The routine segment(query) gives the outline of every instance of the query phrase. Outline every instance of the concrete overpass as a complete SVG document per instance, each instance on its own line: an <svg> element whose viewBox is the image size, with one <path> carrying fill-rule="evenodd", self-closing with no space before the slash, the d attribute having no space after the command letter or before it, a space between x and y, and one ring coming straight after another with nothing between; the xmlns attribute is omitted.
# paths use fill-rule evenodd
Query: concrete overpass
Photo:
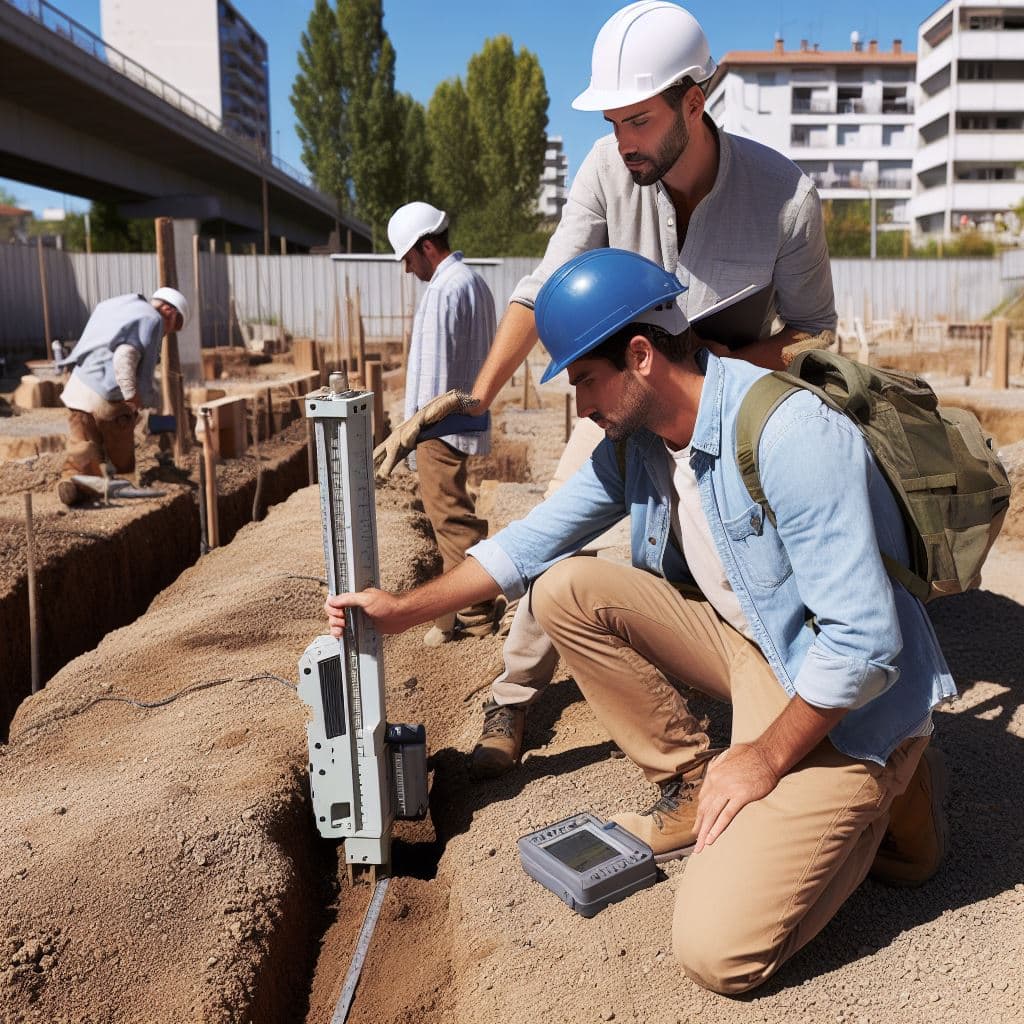
<svg viewBox="0 0 1024 1024"><path fill-rule="evenodd" d="M113 48L43 0L0 0L0 176L92 199L114 201L126 217L168 216L198 222L200 233L241 243L271 239L270 251L277 251L279 237L300 248L325 245L334 233L334 248L369 252L371 244L368 226L338 214L336 203L269 158L251 140L229 133L215 115Z"/></svg>

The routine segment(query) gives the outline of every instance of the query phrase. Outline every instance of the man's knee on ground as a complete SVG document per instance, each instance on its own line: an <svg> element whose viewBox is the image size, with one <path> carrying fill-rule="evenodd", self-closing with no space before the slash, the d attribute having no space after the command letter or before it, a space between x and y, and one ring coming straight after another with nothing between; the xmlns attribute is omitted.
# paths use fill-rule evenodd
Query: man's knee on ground
<svg viewBox="0 0 1024 1024"><path fill-rule="evenodd" d="M728 940L709 934L692 920L684 930L676 923L673 936L673 947L676 958L684 973L694 982L704 988L723 995L734 996L745 993L763 984L774 972L777 965L768 966L763 957L747 955L738 945L730 945Z"/></svg>

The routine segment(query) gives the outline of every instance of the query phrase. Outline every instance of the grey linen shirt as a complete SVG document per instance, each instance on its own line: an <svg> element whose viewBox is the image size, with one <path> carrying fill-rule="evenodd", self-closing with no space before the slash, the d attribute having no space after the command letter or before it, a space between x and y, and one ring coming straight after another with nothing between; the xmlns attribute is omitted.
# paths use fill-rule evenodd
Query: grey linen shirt
<svg viewBox="0 0 1024 1024"><path fill-rule="evenodd" d="M756 142L719 131L705 115L705 122L718 137L720 149L718 173L711 191L693 210L682 250L678 250L675 209L664 185L636 186L621 159L613 134L597 140L577 173L560 220L539 267L518 284L510 300L532 308L541 285L558 267L581 252L607 245L639 253L675 273L688 289L677 300L688 319L748 285L774 285L774 298L761 329L762 338L770 335L776 315L785 325L814 335L836 329L834 294L819 197L810 179L792 162L774 150Z"/></svg>

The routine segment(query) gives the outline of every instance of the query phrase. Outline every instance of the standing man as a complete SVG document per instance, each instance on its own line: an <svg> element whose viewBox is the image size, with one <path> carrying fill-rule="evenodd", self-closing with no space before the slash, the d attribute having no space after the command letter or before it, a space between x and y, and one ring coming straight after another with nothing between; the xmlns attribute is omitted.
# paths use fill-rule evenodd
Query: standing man
<svg viewBox="0 0 1024 1024"><path fill-rule="evenodd" d="M957 693L924 606L886 573L882 553L906 566L909 546L899 506L856 425L803 389L775 406L760 435L757 465L769 516L748 492L737 451L737 422L745 396L765 370L700 349L673 299L681 287L675 276L637 254L603 248L577 257L551 276L537 297L537 321L552 358L545 380L567 367L580 415L592 417L608 435L582 470L528 516L475 547L455 571L401 595L374 589L327 599L332 633L345 629L345 607L361 607L381 633L399 632L443 609L503 592L514 598L534 579L534 611L604 728L660 793L652 808L615 819L663 859L693 851L677 886L673 946L682 969L702 987L735 995L760 986L821 931L869 872L894 884L920 884L937 871L946 845L938 758L924 757L932 730L932 710ZM716 753L670 680L674 677L732 705L731 747ZM632 566L564 556L627 515L631 524Z"/></svg>
<svg viewBox="0 0 1024 1024"><path fill-rule="evenodd" d="M642 254L676 275L685 290L676 301L689 320L747 285L770 286L771 298L759 322L748 325L752 342L730 353L767 368L782 368L801 349L830 345L836 325L833 289L819 198L810 179L781 154L756 142L719 131L704 110L705 90L716 67L702 28L686 10L665 0L641 0L617 11L602 28L593 47L591 84L572 104L579 110L602 110L614 133L597 141L576 176L560 221L539 267L518 284L472 392L484 410L538 341L533 308L539 288L554 270L575 255L605 245ZM558 656L530 613L528 595L518 606L504 650L505 665L484 708L484 728L473 753L473 773L486 777L508 772L520 758L526 709L554 674ZM566 480L585 461L603 434L592 422L580 420L551 484ZM731 354L721 345L709 346L718 354Z"/></svg>
<svg viewBox="0 0 1024 1024"><path fill-rule="evenodd" d="M74 367L61 396L69 412L69 436L67 456L58 490L59 499L68 507L100 496L76 476L103 477L103 465L108 462L120 476L135 472L134 430L140 408L153 400L153 375L160 356L163 335L183 329L189 318L189 304L182 293L172 287L157 288L148 302L141 294L120 295L100 302L91 315L76 346L58 365Z"/></svg>
<svg viewBox="0 0 1024 1024"><path fill-rule="evenodd" d="M466 392L484 362L495 331L496 316L493 296L481 277L465 264L462 253L450 251L447 214L425 202L412 202L396 210L388 223L388 236L397 260L403 261L405 270L428 284L414 318L406 377L404 414L408 422L431 401L451 390ZM435 425L428 439L417 439L408 463L418 474L424 509L431 522L446 572L461 563L467 549L487 536L488 524L477 516L466 486L468 456L490 452L489 419L481 430L439 433ZM438 618L423 639L426 646L438 646L462 634L488 635L494 630L495 602L483 601Z"/></svg>

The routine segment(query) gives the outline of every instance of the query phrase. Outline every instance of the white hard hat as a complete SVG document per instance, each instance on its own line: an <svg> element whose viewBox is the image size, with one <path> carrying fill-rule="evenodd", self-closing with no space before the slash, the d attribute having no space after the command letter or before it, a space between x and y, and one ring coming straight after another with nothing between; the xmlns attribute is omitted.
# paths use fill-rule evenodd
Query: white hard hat
<svg viewBox="0 0 1024 1024"><path fill-rule="evenodd" d="M573 101L572 107L582 110L605 110L621 108L648 99L688 76L697 84L709 79L716 69L705 34L696 19L686 10L665 0L641 0L618 10L602 27L593 47L591 85Z"/></svg>
<svg viewBox="0 0 1024 1024"><path fill-rule="evenodd" d="M396 259L401 260L416 243L423 237L441 232L448 227L449 221L448 215L443 211L426 202L414 201L399 208L390 218L387 229L389 241L395 253Z"/></svg>
<svg viewBox="0 0 1024 1024"><path fill-rule="evenodd" d="M165 286L157 289L151 296L151 301L160 301L168 303L178 310L182 317L182 329L188 325L190 318L190 306L184 295L175 288Z"/></svg>

